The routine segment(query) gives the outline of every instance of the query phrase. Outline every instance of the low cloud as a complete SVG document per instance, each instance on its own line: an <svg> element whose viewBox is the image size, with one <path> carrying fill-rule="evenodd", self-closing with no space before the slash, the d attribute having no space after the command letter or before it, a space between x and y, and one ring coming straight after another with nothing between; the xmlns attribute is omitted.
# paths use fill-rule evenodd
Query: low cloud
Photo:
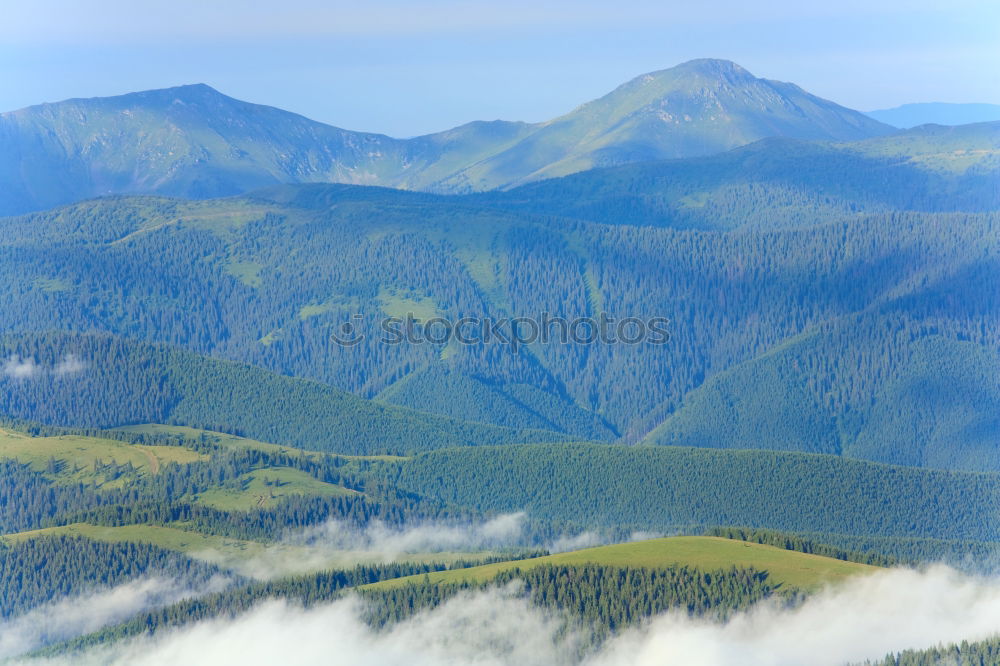
<svg viewBox="0 0 1000 666"><path fill-rule="evenodd" d="M362 528L340 521L330 521L322 525L288 536L285 541L292 544L322 547L342 551L364 552L390 559L395 559L402 554L416 553L477 550L518 545L522 542L526 515L521 512L501 515L481 524L463 524L459 525L430 522L403 527L392 527L380 521L374 521Z"/></svg>
<svg viewBox="0 0 1000 666"><path fill-rule="evenodd" d="M675 666L788 666L804 664L830 666L882 657L889 652L983 638L1000 632L1000 581L968 577L942 566L925 571L893 570L853 579L841 586L816 593L795 610L765 603L724 623L693 619L678 613L665 614L642 627L626 631L589 654L582 650L586 637L571 629L556 615L528 604L508 588L464 595L380 632L363 623L363 604L354 598L306 610L286 603L269 602L235 619L220 619L47 663L58 664L135 664L139 666L174 664L237 664L251 666L279 663L408 666L474 664L490 666Z"/></svg>
<svg viewBox="0 0 1000 666"><path fill-rule="evenodd" d="M557 553L583 549L612 544L618 542L611 539L605 534L592 531L588 531L573 535L566 535L556 538L545 546L550 553ZM652 539L662 536L660 533L636 531L629 536L628 541L640 541Z"/></svg>
<svg viewBox="0 0 1000 666"><path fill-rule="evenodd" d="M58 363L53 367L53 374L60 376L72 375L81 372L86 368L86 364L74 354L68 354Z"/></svg>
<svg viewBox="0 0 1000 666"><path fill-rule="evenodd" d="M22 654L51 643L92 632L112 623L121 621L143 610L173 603L193 594L189 589L159 578L136 581L82 597L70 597L35 608L22 615L0 622L0 659ZM217 584L213 583L212 587L221 587L222 581Z"/></svg>
<svg viewBox="0 0 1000 666"><path fill-rule="evenodd" d="M1000 632L1000 580L967 577L949 568L939 565L923 572L906 569L896 569L856 578L810 597L802 606L791 611L767 602L722 624L696 620L675 614L664 615L641 630L630 631L609 642L591 664L595 666L682 664L689 666L715 666L737 664L756 666L789 666L802 664L832 666L884 657L887 653L909 649L922 649L960 641L982 639Z"/></svg>
<svg viewBox="0 0 1000 666"><path fill-rule="evenodd" d="M467 553L525 546L524 528L526 517L524 513L513 513L499 516L483 523L452 524L428 522L402 527L391 526L376 520L363 527L339 520L333 520L317 526L286 534L281 541L250 557L232 556L216 551L202 551L195 556L251 577L265 579L328 568L351 566L361 563L387 563L411 558L415 553L424 556L441 553Z"/></svg>
<svg viewBox="0 0 1000 666"><path fill-rule="evenodd" d="M33 358L28 358L22 359L16 355L13 355L4 362L3 371L4 376L22 380L33 378L41 374L42 370Z"/></svg>
<svg viewBox="0 0 1000 666"><path fill-rule="evenodd" d="M45 661L52 664L133 664L139 666L186 664L260 666L272 664L378 666L444 666L454 664L546 666L569 664L573 637L557 638L560 621L499 590L459 597L428 613L423 613L382 632L373 631L362 619L364 605L354 598L307 610L280 602L269 602L234 620L211 620L155 638L134 641L113 649L99 649L64 660Z"/></svg>
<svg viewBox="0 0 1000 666"><path fill-rule="evenodd" d="M559 537L547 545L547 550L552 553L557 553L593 547L606 544L607 540L602 538L597 532L588 531L576 535Z"/></svg>
<svg viewBox="0 0 1000 666"><path fill-rule="evenodd" d="M434 554L465 554L469 560L490 551L521 548L530 549L539 548L538 543L531 543L526 528L527 514L523 512L500 515L486 522L457 524L430 521L398 527L376 520L363 527L336 519L313 527L288 533L278 542L250 555L228 553L214 550L197 552L194 556L245 576L260 579L267 579L325 569L354 566L360 563L387 563L411 559L417 554L424 560L434 560ZM540 547L552 553L563 552L614 543L606 534L591 531L560 536ZM629 539L633 541L653 538L660 535L644 532L634 532Z"/></svg>
<svg viewBox="0 0 1000 666"><path fill-rule="evenodd" d="M59 377L63 377L80 373L88 366L74 354L67 354L58 362L49 368L40 364L32 357L22 358L17 355L12 355L3 363L2 370L3 376L21 380L36 379L47 375Z"/></svg>

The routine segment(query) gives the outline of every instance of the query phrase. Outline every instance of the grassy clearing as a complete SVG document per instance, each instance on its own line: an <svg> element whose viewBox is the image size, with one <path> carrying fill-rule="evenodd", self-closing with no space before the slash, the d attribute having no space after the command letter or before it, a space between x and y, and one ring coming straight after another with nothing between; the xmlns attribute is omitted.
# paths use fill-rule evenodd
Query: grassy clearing
<svg viewBox="0 0 1000 666"><path fill-rule="evenodd" d="M341 486L322 482L300 470L284 467L273 467L254 471L241 476L242 486L240 490L219 488L204 492L192 499L197 503L228 511L244 511L256 508L271 508L282 499L290 495L335 496L359 494L355 491Z"/></svg>
<svg viewBox="0 0 1000 666"><path fill-rule="evenodd" d="M208 459L205 455L181 446L157 446L133 445L115 440L71 435L51 437L35 437L19 432L0 429L0 458L12 458L28 464L54 481L66 483L96 483L99 487L108 489L125 485L136 475L158 474L163 465L171 463L183 464ZM242 485L239 489L212 489L192 500L222 510L242 511L273 506L283 498L292 495L331 496L355 494L353 490L337 485L322 482L302 471L287 467L272 467L253 471L241 477ZM172 434L193 438L205 436L220 445L235 448L250 448L288 455L318 457L318 453L179 426L150 425L119 428L124 432ZM111 476L102 467L113 463L119 465L132 464L136 474Z"/></svg>
<svg viewBox="0 0 1000 666"><path fill-rule="evenodd" d="M158 434L180 436L190 439L206 438L213 444L234 449L251 449L274 453L293 455L303 454L310 456L318 456L322 454L311 452L307 452L297 448L279 445L223 433L176 425L168 425L151 423L115 428L116 431L144 434Z"/></svg>
<svg viewBox="0 0 1000 666"><path fill-rule="evenodd" d="M173 462L183 464L205 459L203 455L187 448L176 446L139 446L108 439L71 435L48 437L35 437L19 432L0 429L0 458L12 458L31 465L32 469L43 473L51 479L62 482L97 482L99 486L108 486L103 481L103 474L97 470L100 464L114 463L120 465L131 464L140 474L157 474L163 465ZM54 471L49 464L52 460L56 461Z"/></svg>
<svg viewBox="0 0 1000 666"><path fill-rule="evenodd" d="M300 320L305 320L315 316L318 316L327 312L333 308L333 305L328 303L324 303L322 304L314 304L302 306L299 311L298 316Z"/></svg>
<svg viewBox="0 0 1000 666"><path fill-rule="evenodd" d="M380 288L378 297L383 311L387 316L403 319L411 317L417 321L426 321L442 315L433 299L416 291L402 291L384 287Z"/></svg>
<svg viewBox="0 0 1000 666"><path fill-rule="evenodd" d="M39 278L34 281L35 287L46 293L54 293L71 291L72 287L69 283L61 279L55 278Z"/></svg>
<svg viewBox="0 0 1000 666"><path fill-rule="evenodd" d="M877 571L876 567L756 544L714 537L669 537L593 548L513 562L498 563L465 569L429 574L429 581L437 583L447 583L465 580L486 581L502 571L518 567L524 570L547 564L562 565L580 565L590 563L607 565L656 568L677 565L695 567L705 571L723 570L733 566L752 567L769 573L771 581L785 586L811 590L841 581L851 576ZM378 583L365 587L392 587L422 580L424 576L412 576Z"/></svg>
<svg viewBox="0 0 1000 666"><path fill-rule="evenodd" d="M125 542L146 543L192 555L205 552L218 552L234 557L249 557L260 553L265 548L264 544L225 537L204 534L173 527L150 525L135 525L112 527L91 525L86 523L75 523L69 525L39 529L6 535L0 538L9 545L30 539L47 536L80 536L104 542Z"/></svg>
<svg viewBox="0 0 1000 666"><path fill-rule="evenodd" d="M225 264L225 271L233 276L245 285L256 288L260 287L262 282L260 275L265 266L255 262L243 261L230 261Z"/></svg>

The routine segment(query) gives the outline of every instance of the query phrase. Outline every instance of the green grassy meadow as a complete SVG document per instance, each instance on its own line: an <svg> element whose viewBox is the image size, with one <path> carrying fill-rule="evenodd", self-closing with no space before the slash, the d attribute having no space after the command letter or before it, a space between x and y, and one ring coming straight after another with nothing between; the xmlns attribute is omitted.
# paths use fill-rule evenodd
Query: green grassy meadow
<svg viewBox="0 0 1000 666"><path fill-rule="evenodd" d="M11 458L31 465L33 470L44 473L55 481L95 483L103 487L105 483L100 472L96 471L95 464L114 463L120 465L131 464L140 474L157 474L163 465L173 462L183 464L208 459L204 455L182 446L152 446L134 445L110 439L72 435L65 435L50 437L33 437L27 434L0 428L0 458ZM49 464L55 460L54 468Z"/></svg>
<svg viewBox="0 0 1000 666"><path fill-rule="evenodd" d="M238 489L218 488L201 493L193 499L197 503L226 511L244 511L256 508L271 508L283 498L293 495L334 496L360 494L356 491L336 485L319 481L303 471L285 467L272 467L253 471L241 477L242 487Z"/></svg>
<svg viewBox="0 0 1000 666"><path fill-rule="evenodd" d="M706 571L718 571L736 567L749 567L768 572L771 582L806 590L815 590L825 585L838 583L852 576L875 572L877 567L781 549L775 547L715 537L667 537L572 551L532 559L492 564L469 568L428 574L430 582L445 584L463 581L487 581L503 571L517 568L525 570L544 565L571 565L598 564L610 566L658 568L677 565L697 568ZM385 588L423 580L424 576L412 576L380 582L366 587Z"/></svg>

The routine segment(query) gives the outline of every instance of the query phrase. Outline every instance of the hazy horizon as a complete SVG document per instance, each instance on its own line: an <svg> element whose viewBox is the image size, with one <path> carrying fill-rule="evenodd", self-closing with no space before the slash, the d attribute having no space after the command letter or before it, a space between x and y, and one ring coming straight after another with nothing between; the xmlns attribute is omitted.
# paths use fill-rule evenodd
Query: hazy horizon
<svg viewBox="0 0 1000 666"><path fill-rule="evenodd" d="M130 4L116 0L85 5L58 0L11 7L0 30L0 74L8 83L0 92L0 111L71 98L103 96L203 82L232 97L285 109L339 127L403 137L443 130L472 121L501 119L537 122L557 116L639 75L703 57L733 60L760 77L792 82L817 95L864 112L918 102L1000 103L1000 54L992 27L1000 18L1000 6L969 0L942 8L930 2L842 3L809 7L782 1L752 7L726 0L707 11L636 0L611 7L601 3L506 4L434 2L419 7L393 1L357 7L348 4L293 0L276 9L261 3L219 2L206 7L192 2Z"/></svg>

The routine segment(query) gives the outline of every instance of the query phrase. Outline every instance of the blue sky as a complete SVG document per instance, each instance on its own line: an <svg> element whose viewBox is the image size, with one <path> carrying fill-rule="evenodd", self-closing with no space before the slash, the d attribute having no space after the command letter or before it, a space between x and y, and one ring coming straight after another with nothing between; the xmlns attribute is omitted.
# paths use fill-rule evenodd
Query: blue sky
<svg viewBox="0 0 1000 666"><path fill-rule="evenodd" d="M732 59L759 76L795 82L813 93L863 111L922 101L1000 103L1000 3L996 0L876 0L737 2L688 2L621 0L559 2L527 1L417 1L209 0L37 0L4 3L0 32L0 111L37 103L202 82L240 99L282 107L340 127L406 136L440 130L476 119L542 120L559 115L637 75L701 56Z"/></svg>

